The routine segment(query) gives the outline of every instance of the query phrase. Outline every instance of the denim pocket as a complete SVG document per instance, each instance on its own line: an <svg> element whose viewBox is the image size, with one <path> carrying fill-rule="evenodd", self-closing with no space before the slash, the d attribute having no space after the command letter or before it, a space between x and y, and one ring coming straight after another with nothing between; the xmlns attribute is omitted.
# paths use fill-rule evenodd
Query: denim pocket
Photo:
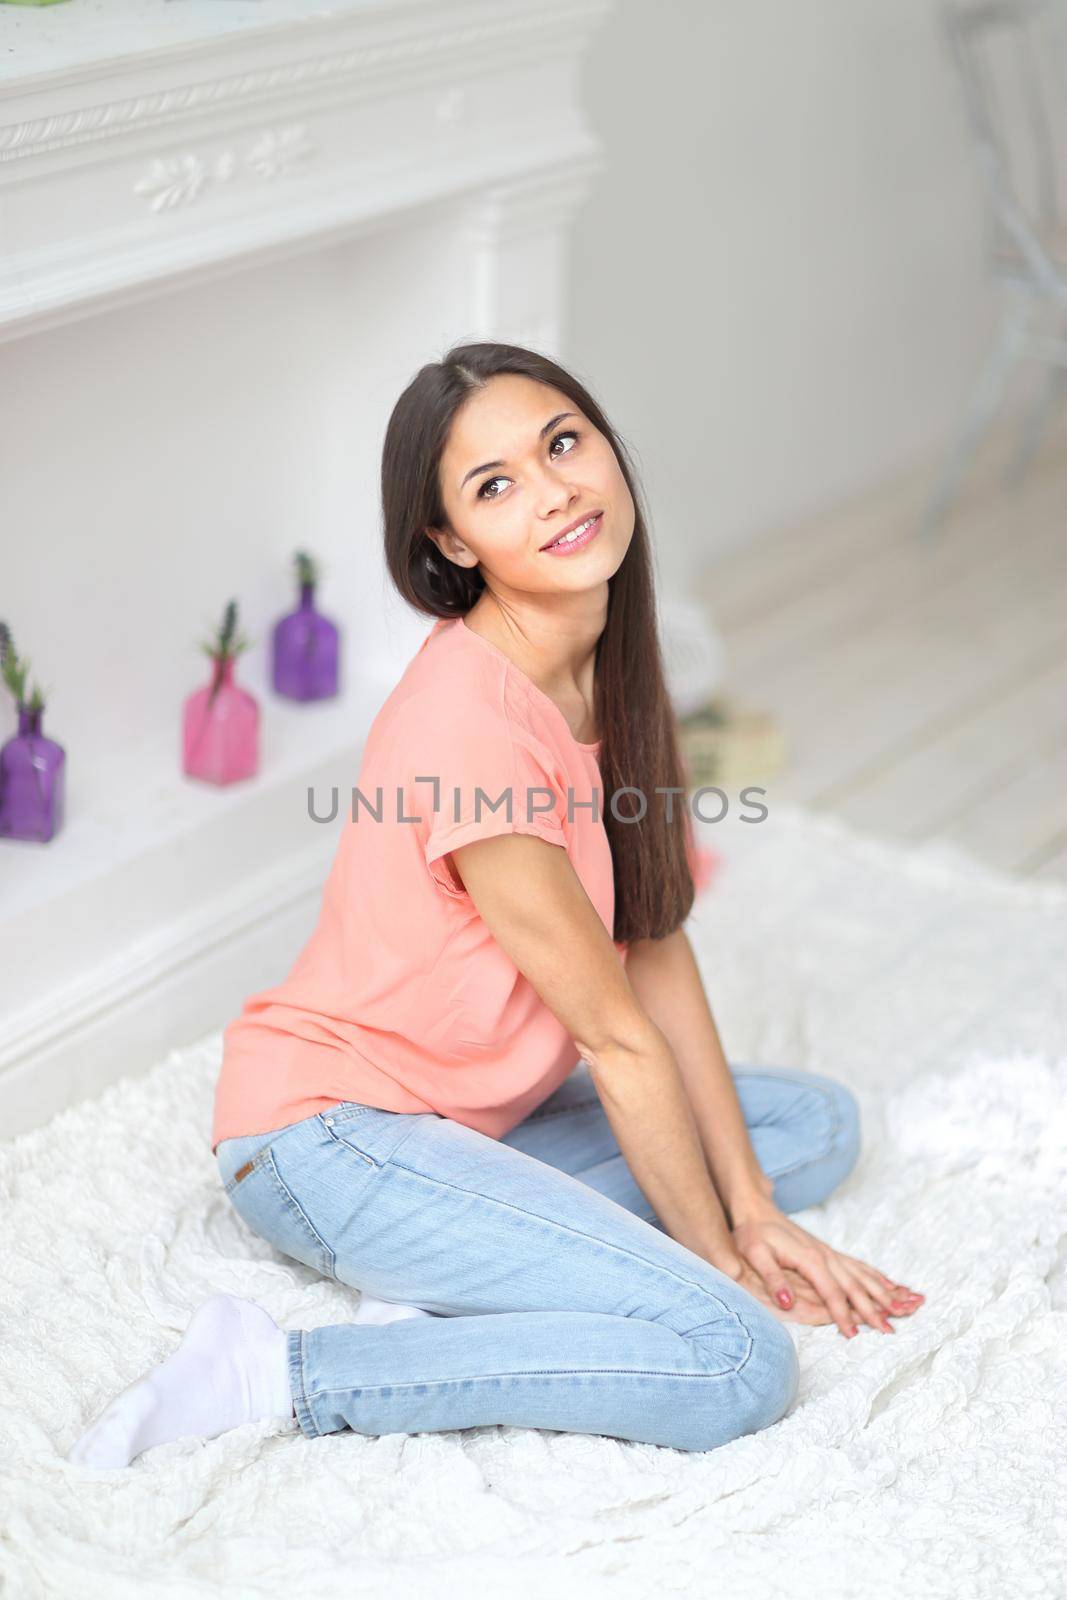
<svg viewBox="0 0 1067 1600"><path fill-rule="evenodd" d="M249 1227L282 1253L299 1261L325 1276L335 1277L335 1252L317 1230L283 1176L273 1146L268 1146L255 1157L250 1170L238 1181L234 1181L228 1191L233 1207Z"/></svg>

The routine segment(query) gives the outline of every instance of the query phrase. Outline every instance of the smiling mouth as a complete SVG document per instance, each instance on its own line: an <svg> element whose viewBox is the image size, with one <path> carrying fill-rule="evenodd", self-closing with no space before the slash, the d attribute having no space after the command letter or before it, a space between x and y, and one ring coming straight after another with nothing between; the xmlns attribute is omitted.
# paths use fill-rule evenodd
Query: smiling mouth
<svg viewBox="0 0 1067 1600"><path fill-rule="evenodd" d="M590 531L592 527L603 514L602 509L591 514L581 522L576 524L541 547L542 551L558 546L576 542Z"/></svg>

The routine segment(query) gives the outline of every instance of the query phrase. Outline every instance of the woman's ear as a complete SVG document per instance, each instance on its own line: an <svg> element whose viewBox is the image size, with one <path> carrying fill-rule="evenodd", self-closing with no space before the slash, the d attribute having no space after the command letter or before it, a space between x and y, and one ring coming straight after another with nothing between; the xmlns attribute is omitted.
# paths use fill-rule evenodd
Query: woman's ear
<svg viewBox="0 0 1067 1600"><path fill-rule="evenodd" d="M424 531L428 539L433 543L444 558L464 568L476 566L478 559L462 540L449 529L441 529L428 526Z"/></svg>

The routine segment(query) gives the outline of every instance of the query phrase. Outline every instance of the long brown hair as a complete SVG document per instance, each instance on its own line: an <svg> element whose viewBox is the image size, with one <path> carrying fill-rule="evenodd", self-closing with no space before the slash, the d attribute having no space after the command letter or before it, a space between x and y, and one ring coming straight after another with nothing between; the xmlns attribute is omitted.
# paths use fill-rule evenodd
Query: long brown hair
<svg viewBox="0 0 1067 1600"><path fill-rule="evenodd" d="M615 940L665 937L685 921L695 898L687 847L692 842L686 779L678 745L676 716L668 693L659 640L650 545L643 503L627 450L595 399L575 377L541 353L509 344L481 342L454 346L441 361L424 365L399 397L389 419L383 447L381 482L386 563L397 590L416 610L438 619L467 614L486 586L479 567L463 568L445 558L424 530L448 526L439 488L439 464L455 415L467 397L498 374L517 374L550 386L566 395L611 443L635 504L635 529L623 562L610 580L606 623L597 644L595 667L595 720L601 734L599 762L603 784L603 819L612 851L615 886ZM609 803L613 795L620 817L638 818L643 795L646 812L641 820L618 820Z"/></svg>

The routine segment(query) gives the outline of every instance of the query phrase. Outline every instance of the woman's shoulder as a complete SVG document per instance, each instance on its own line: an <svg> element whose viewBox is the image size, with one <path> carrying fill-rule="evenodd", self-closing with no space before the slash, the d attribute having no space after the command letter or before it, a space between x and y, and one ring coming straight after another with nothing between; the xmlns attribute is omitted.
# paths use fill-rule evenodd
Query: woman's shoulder
<svg viewBox="0 0 1067 1600"><path fill-rule="evenodd" d="M419 753L440 757L528 740L528 728L528 710L503 668L494 661L461 651L436 652L424 644L382 704L371 725L364 754L392 761L420 760Z"/></svg>
<svg viewBox="0 0 1067 1600"><path fill-rule="evenodd" d="M539 696L532 692L529 680L502 655L468 633L460 619L450 619L436 626L425 640L381 711L405 731L431 732L440 737L461 736L465 739L542 736L545 712Z"/></svg>

